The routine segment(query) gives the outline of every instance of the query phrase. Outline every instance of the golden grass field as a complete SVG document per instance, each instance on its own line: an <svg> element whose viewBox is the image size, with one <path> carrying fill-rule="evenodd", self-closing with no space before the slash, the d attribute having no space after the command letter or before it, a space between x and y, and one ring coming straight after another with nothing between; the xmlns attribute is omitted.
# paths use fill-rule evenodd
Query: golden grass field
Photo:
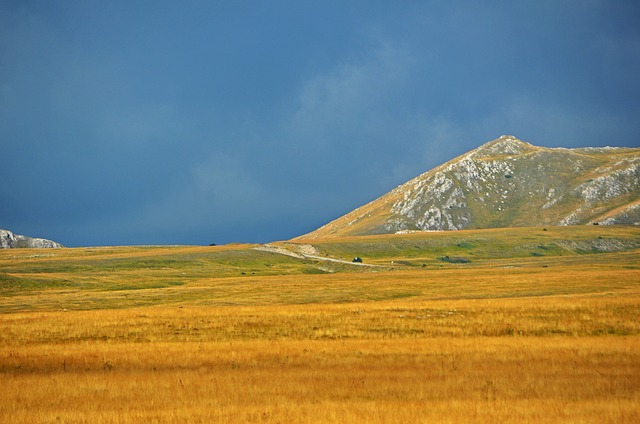
<svg viewBox="0 0 640 424"><path fill-rule="evenodd" d="M334 272L319 273L327 263L256 251L245 245L210 247L114 247L78 249L0 251L0 423L254 422L259 423L402 423L439 422L640 423L640 248L640 230L625 228L524 230L405 236L401 239L367 238L320 242L315 246L327 256L366 252L379 268L336 264ZM460 256L462 251L472 262L459 264L436 260L441 256ZM583 250L590 239L598 246L619 246L611 251ZM542 244L545 256L526 254ZM495 253L509 243L511 253Z"/></svg>

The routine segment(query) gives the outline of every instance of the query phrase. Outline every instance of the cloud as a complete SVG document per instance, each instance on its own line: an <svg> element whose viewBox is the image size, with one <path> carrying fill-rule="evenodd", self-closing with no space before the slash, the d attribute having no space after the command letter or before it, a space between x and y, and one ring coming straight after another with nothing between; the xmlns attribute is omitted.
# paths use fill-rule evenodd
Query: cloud
<svg viewBox="0 0 640 424"><path fill-rule="evenodd" d="M261 240L311 230L431 168L506 132L539 145L636 145L640 115L640 31L636 23L640 8L633 2L518 2L478 5L471 1L318 6L292 4L261 7L207 2L191 7L162 1L151 9L125 2L64 5L26 2L0 4L0 141L3 157L1 196L0 224L30 235L28 225L74 235L72 241L46 233L68 244L126 242L209 242L209 234L220 240Z"/></svg>
<svg viewBox="0 0 640 424"><path fill-rule="evenodd" d="M163 240L170 240L174 243L183 243L186 239L194 243L206 244L211 242L222 243L233 241L269 241L265 234L260 228L280 219L280 215L286 216L291 204L281 193L270 191L248 165L247 160L241 156L219 151L211 151L207 156L187 165L186 176L165 187L152 198L146 200L119 217L117 226L128 229L129 235L121 231L120 238L145 240L145 243L159 243ZM268 232L276 235L277 230Z"/></svg>
<svg viewBox="0 0 640 424"><path fill-rule="evenodd" d="M423 113L412 110L416 99L411 96L419 70L417 58L419 54L403 41L387 36L376 30L363 35L361 43L366 47L330 68L311 76L300 84L297 95L292 99L289 109L282 116L280 130L293 152L293 156L309 165L302 171L303 179L313 185L317 193L332 189L337 198L344 198L350 190L355 201L351 205L370 200L374 195L395 185L401 177L404 162L414 160L409 153L423 142ZM391 166L400 171L388 173ZM360 187L355 193L347 187ZM307 175L312 172L318 176Z"/></svg>
<svg viewBox="0 0 640 424"><path fill-rule="evenodd" d="M395 91L403 89L412 65L411 53L403 46L390 40L378 40L375 45L368 48L366 53L360 59L337 64L331 69L308 80L301 86L289 128L292 134L299 134L316 138L327 137L336 132L360 132L371 133L379 122L381 109L386 109L388 101L395 96Z"/></svg>
<svg viewBox="0 0 640 424"><path fill-rule="evenodd" d="M251 206L268 200L269 195L246 169L246 165L240 160L225 154L216 154L194 165L191 170L192 188L195 196L206 198L208 203L220 209L226 209L237 210L238 216L243 216Z"/></svg>

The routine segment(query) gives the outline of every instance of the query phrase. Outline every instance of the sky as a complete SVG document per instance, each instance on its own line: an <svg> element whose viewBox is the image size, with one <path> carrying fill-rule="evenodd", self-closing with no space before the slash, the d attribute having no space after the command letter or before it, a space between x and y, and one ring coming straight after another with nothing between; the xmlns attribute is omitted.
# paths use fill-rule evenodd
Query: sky
<svg viewBox="0 0 640 424"><path fill-rule="evenodd" d="M0 0L0 228L29 236L49 238L70 247L111 245L260 243L288 239L313 230L434 167L506 133L545 147L640 146L640 2L632 0L400 1L119 0Z"/></svg>

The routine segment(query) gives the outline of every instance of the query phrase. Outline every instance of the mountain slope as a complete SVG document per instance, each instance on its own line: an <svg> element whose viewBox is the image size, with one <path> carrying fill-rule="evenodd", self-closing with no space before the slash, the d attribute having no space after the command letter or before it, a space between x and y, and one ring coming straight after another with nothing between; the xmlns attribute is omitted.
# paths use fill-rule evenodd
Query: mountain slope
<svg viewBox="0 0 640 424"><path fill-rule="evenodd" d="M335 236L382 234L420 230L427 231L548 225L611 224L627 224L640 225L640 148L580 148L574 149L538 147L511 136L502 136L415 178L377 199L351 212L300 238L315 238Z"/></svg>

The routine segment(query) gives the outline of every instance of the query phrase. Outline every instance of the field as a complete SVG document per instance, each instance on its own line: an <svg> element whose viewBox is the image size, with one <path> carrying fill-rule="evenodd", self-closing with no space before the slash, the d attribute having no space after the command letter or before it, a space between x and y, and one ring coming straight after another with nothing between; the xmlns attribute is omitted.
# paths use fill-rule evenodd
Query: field
<svg viewBox="0 0 640 424"><path fill-rule="evenodd" d="M22 249L0 251L0 423L244 422L277 423L537 422L640 423L640 228L588 226L447 232L273 243L268 249L258 245L113 247L48 250ZM349 262L355 255L363 258L362 265Z"/></svg>

